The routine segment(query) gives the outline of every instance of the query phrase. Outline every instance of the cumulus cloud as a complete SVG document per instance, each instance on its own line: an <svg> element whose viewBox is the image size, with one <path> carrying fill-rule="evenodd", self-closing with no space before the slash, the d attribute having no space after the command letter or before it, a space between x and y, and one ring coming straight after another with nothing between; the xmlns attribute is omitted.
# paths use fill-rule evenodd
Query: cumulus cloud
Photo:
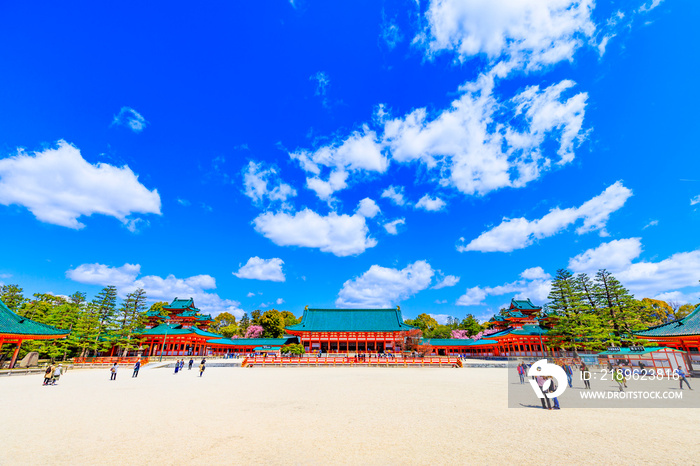
<svg viewBox="0 0 700 466"><path fill-rule="evenodd" d="M148 124L144 117L138 112L132 108L128 107L122 107L119 113L114 118L111 125L120 125L127 126L136 133L140 133Z"/></svg>
<svg viewBox="0 0 700 466"><path fill-rule="evenodd" d="M257 204L262 204L265 199L271 202L279 201L284 203L288 198L296 196L297 192L290 185L283 183L279 177L275 168L271 167L266 168L263 162L257 163L251 160L243 173L245 194Z"/></svg>
<svg viewBox="0 0 700 466"><path fill-rule="evenodd" d="M233 273L236 277L244 279L252 279L279 282L285 282L285 276L281 266L285 263L281 258L263 259L255 256L248 259L246 264L240 267L238 271Z"/></svg>
<svg viewBox="0 0 700 466"><path fill-rule="evenodd" d="M85 160L75 146L61 140L56 147L39 152L27 153L21 150L16 155L0 160L0 204L7 205L16 204L26 207L39 221L76 229L84 228L84 224L78 221L78 217L102 214L118 218L125 226L131 220L127 217L133 214L161 214L161 199L156 189L150 191L138 181L138 176L127 166L119 168L105 163L91 164Z"/></svg>
<svg viewBox="0 0 700 466"><path fill-rule="evenodd" d="M690 201L690 205L695 205L699 203L700 203L700 195L693 197Z"/></svg>
<svg viewBox="0 0 700 466"><path fill-rule="evenodd" d="M434 284L433 289L440 289L442 288L455 286L459 281L461 277L451 276L453 275L448 275L444 277L444 279L439 282L435 285Z"/></svg>
<svg viewBox="0 0 700 466"><path fill-rule="evenodd" d="M597 247L586 251L572 258L569 263L569 268L576 272L584 272L592 274L598 270L605 268L610 272L639 299L644 297L667 296L684 296L698 292L698 277L700 277L700 250L676 253L667 258L657 262L641 260L634 262L642 254L642 246L640 238L629 238L604 243Z"/></svg>
<svg viewBox="0 0 700 466"><path fill-rule="evenodd" d="M551 276L544 271L541 267L534 267L524 270L520 275L520 279L509 283L492 287L487 286L483 287L478 286L467 289L465 294L459 297L456 304L464 306L481 305L488 296L499 296L507 294L514 294L515 299L525 299L530 298L536 303L546 303L551 287Z"/></svg>
<svg viewBox="0 0 700 466"><path fill-rule="evenodd" d="M438 197L432 199L427 193L416 203L415 208L430 211L439 211L443 209L446 204L443 200Z"/></svg>
<svg viewBox="0 0 700 466"><path fill-rule="evenodd" d="M387 223L383 225L388 234L395 235L399 234L398 233L398 225L402 225L406 223L404 218L400 218Z"/></svg>
<svg viewBox="0 0 700 466"><path fill-rule="evenodd" d="M250 298L250 297L254 297L256 294L253 292L248 292L246 296Z"/></svg>
<svg viewBox="0 0 700 466"><path fill-rule="evenodd" d="M564 209L554 208L542 218L530 221L522 217L513 219L504 218L501 224L485 232L465 246L458 246L459 252L472 251L491 252L495 251L508 252L527 247L537 240L557 234L581 219L583 223L575 230L578 235L599 229L605 235L604 228L611 214L621 208L632 194L631 190L625 187L618 181L609 187L602 193L578 207Z"/></svg>
<svg viewBox="0 0 700 466"><path fill-rule="evenodd" d="M357 213L362 216L366 218L372 218L376 216L380 211L380 209L376 203L371 198L365 198L361 200L357 209Z"/></svg>
<svg viewBox="0 0 700 466"><path fill-rule="evenodd" d="M321 147L315 151L301 150L289 154L292 160L296 160L307 174L307 187L316 193L321 200L331 201L334 193L347 187L350 174L356 172L366 173L370 172L385 173L389 164L388 158L382 153L382 147L377 141L377 134L365 125L361 131L356 131L342 141Z"/></svg>
<svg viewBox="0 0 700 466"><path fill-rule="evenodd" d="M390 186L382 192L381 197L389 199L392 203L398 206L405 206L406 202L404 195L404 189L405 188L401 187Z"/></svg>
<svg viewBox="0 0 700 466"><path fill-rule="evenodd" d="M461 87L461 97L452 102L451 106L430 119L427 109L419 108L400 118L385 121L383 142L389 147L393 160L404 163L418 161L434 172L443 186L450 186L467 195L483 195L504 187L520 187L537 178L555 164L565 164L574 159L574 147L586 136L582 131L587 93L569 94L576 83L566 80L542 89L538 86L528 87L511 99L501 102L494 96L495 74L490 72ZM557 157L553 157L542 149L548 139L558 140Z"/></svg>
<svg viewBox="0 0 700 466"><path fill-rule="evenodd" d="M391 307L425 289L430 286L434 272L431 266L425 261L417 261L401 270L372 265L368 271L359 276L345 282L338 295L336 306L343 308L363 307L368 308L374 308Z"/></svg>
<svg viewBox="0 0 700 466"><path fill-rule="evenodd" d="M82 264L74 269L68 270L65 275L72 280L81 283L104 286L117 285L119 297L124 298L126 294L140 288L145 290L150 301L170 301L176 297L185 298L192 297L195 301L195 305L204 312L210 313L214 316L224 312L229 312L240 318L244 312L239 306L239 302L219 297L218 294L208 291L216 288L215 279L209 275L198 275L182 279L169 274L166 278L150 275L137 278L140 272L140 264L126 264L120 267L113 267L102 264Z"/></svg>
<svg viewBox="0 0 700 466"><path fill-rule="evenodd" d="M267 212L254 219L253 223L256 231L280 246L299 246L319 249L324 252L329 252L339 256L346 256L359 254L372 247L376 246L377 241L370 237L365 217L357 213L351 216L344 214L339 216L335 211L324 217L309 209L294 213L275 213Z"/></svg>
<svg viewBox="0 0 700 466"><path fill-rule="evenodd" d="M606 269L613 273L621 271L629 267L632 261L640 255L642 250L641 238L630 238L626 239L615 240L602 244L596 248L590 249L574 257L569 260L568 268L576 272L581 272L593 274L600 269Z"/></svg>
<svg viewBox="0 0 700 466"><path fill-rule="evenodd" d="M105 286L112 285L120 288L132 285L136 278L140 273L140 265L127 263L120 267L112 267L97 263L91 264L83 264L66 272L66 276L70 279L80 283Z"/></svg>
<svg viewBox="0 0 700 466"><path fill-rule="evenodd" d="M591 20L591 14L594 7L594 0L536 0L532 1L512 0L474 0L470 1L448 0L431 0L426 16L427 26L413 42L425 44L429 56L442 52L453 52L461 62L474 56L483 54L491 60L501 59L509 62L511 67L522 66L528 69L536 69L565 60L572 60L575 51L585 43L585 39L595 33L595 26Z"/></svg>

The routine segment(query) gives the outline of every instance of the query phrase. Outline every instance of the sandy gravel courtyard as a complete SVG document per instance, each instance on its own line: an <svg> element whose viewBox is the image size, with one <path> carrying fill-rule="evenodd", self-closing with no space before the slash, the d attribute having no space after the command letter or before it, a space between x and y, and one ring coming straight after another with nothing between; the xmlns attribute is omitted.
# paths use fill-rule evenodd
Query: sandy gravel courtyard
<svg viewBox="0 0 700 466"><path fill-rule="evenodd" d="M122 368L116 381L110 381L108 370L72 370L54 387L42 387L42 375L5 377L1 378L3 439L0 456L1 465L52 464L469 464L503 464L509 462L547 464L697 464L700 460L700 409L573 409L557 411L507 408L507 378L505 369L484 368L447 369L405 368L252 368L209 367L200 379L195 369L174 376L170 369L145 369L133 380L129 368Z"/></svg>

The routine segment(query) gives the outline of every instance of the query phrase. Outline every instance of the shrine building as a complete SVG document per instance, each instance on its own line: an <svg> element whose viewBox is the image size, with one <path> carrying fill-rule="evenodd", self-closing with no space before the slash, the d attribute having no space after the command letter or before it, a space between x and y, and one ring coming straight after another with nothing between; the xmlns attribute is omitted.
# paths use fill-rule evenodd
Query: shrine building
<svg viewBox="0 0 700 466"><path fill-rule="evenodd" d="M15 344L16 346L10 361L10 368L14 367L21 346L24 341L34 340L62 339L67 337L70 331L56 328L52 326L40 323L19 315L15 313L0 300L0 350L4 344Z"/></svg>

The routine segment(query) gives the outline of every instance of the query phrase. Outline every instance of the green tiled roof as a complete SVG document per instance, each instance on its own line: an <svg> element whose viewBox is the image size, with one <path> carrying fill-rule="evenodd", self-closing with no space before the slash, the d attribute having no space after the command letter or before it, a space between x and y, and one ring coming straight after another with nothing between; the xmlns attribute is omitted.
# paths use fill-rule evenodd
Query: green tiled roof
<svg viewBox="0 0 700 466"><path fill-rule="evenodd" d="M548 330L541 328L539 325L529 324L524 326L521 328L508 328L504 330L488 335L489 339L501 337L508 335L521 335L532 336L543 335L547 334Z"/></svg>
<svg viewBox="0 0 700 466"><path fill-rule="evenodd" d="M179 316L186 317L196 317L197 315L197 311L185 311L180 314L179 315Z"/></svg>
<svg viewBox="0 0 700 466"><path fill-rule="evenodd" d="M212 315L206 314L208 315L204 315L198 316L198 319L196 319L202 321L209 320L213 320L211 316Z"/></svg>
<svg viewBox="0 0 700 466"><path fill-rule="evenodd" d="M627 355L642 354L646 354L658 351L664 349L668 348L664 347L657 346L655 347L645 347L645 351L631 351L629 347L621 348L620 347L620 351L609 351L598 353L598 356L617 355ZM684 352L685 351L669 348L667 349L673 351Z"/></svg>
<svg viewBox="0 0 700 466"><path fill-rule="evenodd" d="M537 306L536 306L531 302L529 298L525 300L520 300L512 299L511 304L511 308L521 309L528 310L539 310L542 308Z"/></svg>
<svg viewBox="0 0 700 466"><path fill-rule="evenodd" d="M171 309L179 309L194 308L194 303L193 298L185 299L179 299L176 297L171 304L167 306L163 306L164 308Z"/></svg>
<svg viewBox="0 0 700 466"><path fill-rule="evenodd" d="M286 330L320 332L392 332L410 330L416 328L404 323L399 309L305 309L300 324L286 327Z"/></svg>
<svg viewBox="0 0 700 466"><path fill-rule="evenodd" d="M207 343L212 344L226 345L230 346L247 347L254 346L252 347L272 346L270 347L278 346L282 346L291 342L295 342L297 337L289 337L287 338L280 338L274 339L270 338L266 338L244 339L245 338L234 339L220 338L207 340Z"/></svg>
<svg viewBox="0 0 700 466"><path fill-rule="evenodd" d="M458 347L479 345L488 344L495 344L498 342L491 340L483 340L461 339L424 339L424 342L432 346L441 347ZM490 343L484 343L488 341Z"/></svg>
<svg viewBox="0 0 700 466"><path fill-rule="evenodd" d="M655 337L700 335L700 304L689 315L682 319L669 323L653 327L643 331L635 332L635 335L643 337Z"/></svg>
<svg viewBox="0 0 700 466"><path fill-rule="evenodd" d="M190 330L194 333L198 335L199 335L212 338L223 338L222 335L217 334L212 332L205 331L195 327L192 327Z"/></svg>
<svg viewBox="0 0 700 466"><path fill-rule="evenodd" d="M33 335L62 337L68 335L71 331L60 329L25 318L18 315L11 310L0 300L0 334L4 334L30 336Z"/></svg>
<svg viewBox="0 0 700 466"><path fill-rule="evenodd" d="M141 335L165 335L167 332L167 335L182 335L193 334L192 329L182 328L182 325L165 324L161 324L157 326L149 329L142 330Z"/></svg>
<svg viewBox="0 0 700 466"><path fill-rule="evenodd" d="M147 317L166 317L160 313L160 311L155 310L153 311L147 311L146 314Z"/></svg>
<svg viewBox="0 0 700 466"><path fill-rule="evenodd" d="M528 316L519 311L511 311L507 314L509 315L505 318L523 318L528 317Z"/></svg>

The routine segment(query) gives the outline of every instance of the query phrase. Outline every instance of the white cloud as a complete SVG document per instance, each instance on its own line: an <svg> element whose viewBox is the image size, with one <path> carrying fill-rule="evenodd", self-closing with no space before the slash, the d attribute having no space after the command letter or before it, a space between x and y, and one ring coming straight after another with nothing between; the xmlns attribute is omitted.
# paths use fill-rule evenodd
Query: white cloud
<svg viewBox="0 0 700 466"><path fill-rule="evenodd" d="M501 285L492 287L482 287L478 286L467 289L465 294L458 298L456 304L465 306L472 305L482 305L487 296L499 296L507 294L514 294L514 299L525 299L529 298L536 303L543 303L547 302L549 293L551 288L551 276L545 272L541 267L534 267L524 270L520 275L521 279Z"/></svg>
<svg viewBox="0 0 700 466"><path fill-rule="evenodd" d="M699 203L700 203L700 195L693 197L690 201L690 205L695 205Z"/></svg>
<svg viewBox="0 0 700 466"><path fill-rule="evenodd" d="M655 8L660 5L660 3L664 0L651 0L648 5L647 3L643 4L638 10L638 12L642 13L647 12L654 9Z"/></svg>
<svg viewBox="0 0 700 466"><path fill-rule="evenodd" d="M494 96L495 75L494 71L481 75L477 81L468 83L460 88L461 97L431 120L425 108L420 108L401 118L386 120L384 127L383 143L389 146L393 160L403 163L420 161L430 170L434 170L442 186L451 186L467 195L483 195L504 187L522 187L551 168L553 163L564 164L574 159L574 148L585 136L582 130L587 94L580 93L565 97L576 83L563 81L543 89L538 86L529 87L508 101L501 102ZM545 154L544 147L548 139L558 139L557 159Z"/></svg>
<svg viewBox="0 0 700 466"><path fill-rule="evenodd" d="M92 165L85 160L75 146L61 140L55 148L29 154L21 150L16 155L0 160L0 205L18 204L26 207L42 222L78 229L86 226L78 221L78 217L99 214L115 217L125 224L129 222L128 216L137 213L161 215L161 201L157 190L150 191L139 182L138 178L128 166L117 167L103 163Z"/></svg>
<svg viewBox="0 0 700 466"><path fill-rule="evenodd" d="M297 246L313 248L317 248L324 252L330 252L338 256L346 256L359 254L372 247L376 246L377 242L369 236L369 230L366 224L365 217L356 213L351 216L345 214L341 215L333 212L326 216L322 216L315 212L307 209L292 214L267 212L254 219L255 230L278 245L283 246Z"/></svg>
<svg viewBox="0 0 700 466"><path fill-rule="evenodd" d="M609 187L602 193L586 202L579 207L563 209L555 208L540 219L530 221L522 217L513 219L504 218L501 224L485 232L465 246L458 246L459 252L472 251L491 252L495 251L508 252L526 247L540 239L555 235L579 220L583 220L582 224L575 230L578 235L600 229L605 236L604 228L611 214L621 208L633 193L619 181Z"/></svg>
<svg viewBox="0 0 700 466"><path fill-rule="evenodd" d="M127 263L120 267L112 267L97 263L92 264L83 264L66 272L66 276L72 280L80 283L105 286L112 285L119 288L133 284L140 272L140 265Z"/></svg>
<svg viewBox="0 0 700 466"><path fill-rule="evenodd" d="M127 126L136 133L139 133L149 124L141 114L132 108L128 107L122 107L119 113L114 118L111 125L122 125Z"/></svg>
<svg viewBox="0 0 700 466"><path fill-rule="evenodd" d="M452 51L462 61L479 54L483 54L492 60L501 59L510 60L511 66L522 65L529 69L535 69L564 60L572 60L575 51L585 43L583 39L592 35L596 29L590 17L594 6L593 0L535 0L531 1L515 0L431 0L426 16L428 23L426 28L414 42L426 42L427 53L431 55L445 51Z"/></svg>
<svg viewBox="0 0 700 466"><path fill-rule="evenodd" d="M277 305L280 305L284 303L285 301L283 300L285 299L279 298L275 301Z"/></svg>
<svg viewBox="0 0 700 466"><path fill-rule="evenodd" d="M416 203L415 208L430 211L439 211L443 209L446 204L443 200L438 197L432 199L427 193Z"/></svg>
<svg viewBox="0 0 700 466"><path fill-rule="evenodd" d="M216 288L215 279L209 275L198 275L182 279L169 274L166 278L152 275L137 278L140 271L140 264L126 264L120 267L112 267L101 264L84 264L66 272L66 276L76 282L104 286L112 285L117 286L119 297L124 298L126 294L140 288L145 290L150 301L170 301L176 297L185 298L193 298L197 307L205 313L210 313L214 316L224 312L229 312L240 318L244 312L239 306L239 302L227 299L223 299L216 294L208 291Z"/></svg>
<svg viewBox="0 0 700 466"><path fill-rule="evenodd" d="M432 318L436 320L438 324L442 325L446 325L448 321L448 320L451 316L447 314L429 314Z"/></svg>
<svg viewBox="0 0 700 466"><path fill-rule="evenodd" d="M250 161L244 173L244 182L245 194L257 204L261 204L266 198L271 202L279 201L284 203L288 198L296 196L298 192L289 185L284 183L280 180L274 167L265 168L263 162L257 163Z"/></svg>
<svg viewBox="0 0 700 466"><path fill-rule="evenodd" d="M369 270L360 276L345 282L338 295L336 306L343 308L361 307L372 308L391 307L421 291L429 287L434 273L432 268L426 261L417 261L400 270L372 265Z"/></svg>
<svg viewBox="0 0 700 466"><path fill-rule="evenodd" d="M256 294L252 292L249 292L246 296L250 298L250 297L254 297Z"/></svg>
<svg viewBox="0 0 700 466"><path fill-rule="evenodd" d="M392 50L403 40L403 36L398 26L394 20L387 17L384 11L382 11L382 22L380 27L381 33L381 37L382 41L386 44L390 51Z"/></svg>
<svg viewBox="0 0 700 466"><path fill-rule="evenodd" d="M624 270L630 266L631 262L641 254L642 251L641 238L629 238L625 239L615 240L602 244L596 248L590 249L574 257L569 260L568 268L575 272L582 272L590 274L594 274L600 269L606 269L612 273L614 273Z"/></svg>
<svg viewBox="0 0 700 466"><path fill-rule="evenodd" d="M329 102L327 98L327 89L330 84L330 80L328 76L325 72L318 72L313 75L309 77L309 79L316 82L316 88L315 95L321 97L323 106L327 108L329 107Z"/></svg>
<svg viewBox="0 0 700 466"><path fill-rule="evenodd" d="M392 235L397 235L398 231L397 226L400 225L405 224L405 220L404 218L400 218L384 224L383 226L387 232L388 233Z"/></svg>
<svg viewBox="0 0 700 466"><path fill-rule="evenodd" d="M344 189L348 186L348 179L351 172L368 172L385 173L390 162L382 152L382 147L377 141L377 135L365 125L361 131L355 131L346 139L341 142L321 147L314 152L300 150L289 154L292 160L298 161L302 169L307 172L307 187L315 192L320 199L330 201L335 192Z"/></svg>
<svg viewBox="0 0 700 466"><path fill-rule="evenodd" d="M474 287L468 288L465 294L459 297L456 303L458 305L463 306L478 305L482 304L487 295L485 291L478 286Z"/></svg>
<svg viewBox="0 0 700 466"><path fill-rule="evenodd" d="M380 209L376 203L371 198L365 198L361 200L357 209L357 213L362 216L366 218L372 218L376 216L380 211Z"/></svg>
<svg viewBox="0 0 700 466"><path fill-rule="evenodd" d="M453 276L451 275L447 275L440 282L433 286L433 289L440 289L442 288L455 286L459 281L460 277Z"/></svg>
<svg viewBox="0 0 700 466"><path fill-rule="evenodd" d="M642 228L643 230L653 226L657 226L659 222L658 220L652 220Z"/></svg>
<svg viewBox="0 0 700 466"><path fill-rule="evenodd" d="M407 203L404 197L404 189L405 188L401 187L390 186L382 192L381 197L390 199L395 205L399 206L403 206Z"/></svg>
<svg viewBox="0 0 700 466"><path fill-rule="evenodd" d="M239 268L238 272L233 273L236 277L244 279L252 279L279 282L285 282L285 276L282 269L284 262L281 258L263 259L256 256L250 258L246 264Z"/></svg>
<svg viewBox="0 0 700 466"><path fill-rule="evenodd" d="M644 261L632 262L641 255L642 247L640 238L629 238L604 243L596 248L590 249L570 260L569 267L576 272L585 272L593 274L599 269L605 268L610 272L639 299L677 292L677 297L681 291L686 295L698 292L700 272L700 250L676 253L665 259L658 262Z"/></svg>

